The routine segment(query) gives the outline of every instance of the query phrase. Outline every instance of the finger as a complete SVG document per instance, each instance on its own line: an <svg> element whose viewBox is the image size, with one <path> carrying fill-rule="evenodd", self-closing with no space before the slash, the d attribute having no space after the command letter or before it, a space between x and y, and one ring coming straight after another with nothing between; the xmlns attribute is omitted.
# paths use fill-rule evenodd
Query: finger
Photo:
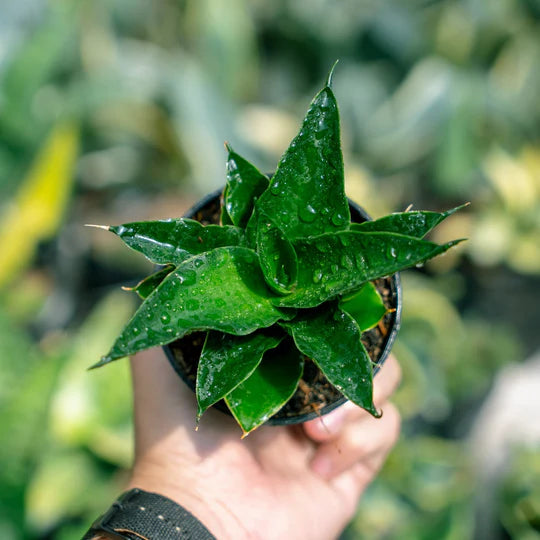
<svg viewBox="0 0 540 540"><path fill-rule="evenodd" d="M325 442L336 439L339 435L346 423L362 419L367 419L371 418L370 414L360 407L350 402L347 402L328 414L307 422L303 424L305 434L315 442ZM381 408L382 404L386 402L397 388L401 380L401 367L394 356L390 355L384 365L374 379L374 403L377 409Z"/></svg>
<svg viewBox="0 0 540 540"><path fill-rule="evenodd" d="M376 476L383 464L387 456L387 453L380 452L368 460L354 464L352 467L336 477L330 480L329 484L336 490L344 504L343 510L347 513L347 521L351 520L356 512L359 498Z"/></svg>
<svg viewBox="0 0 540 540"><path fill-rule="evenodd" d="M339 475L359 462L368 460L378 455L386 455L389 450L396 442L400 432L400 419L398 411L392 403L386 403L383 407L383 416L379 419L371 418L359 420L346 424L338 438L320 445L316 452L311 464L312 469L324 478L329 479Z"/></svg>
<svg viewBox="0 0 540 540"><path fill-rule="evenodd" d="M306 435L315 442L324 442L332 440L336 438L342 430L345 424L355 418L362 418L364 414L368 417L368 413L350 401L347 401L341 406L329 413L313 420L303 423L303 428Z"/></svg>
<svg viewBox="0 0 540 540"><path fill-rule="evenodd" d="M374 378L374 403L376 407L379 407L388 400L398 387L401 381L402 375L401 367L395 356L391 354L387 359Z"/></svg>

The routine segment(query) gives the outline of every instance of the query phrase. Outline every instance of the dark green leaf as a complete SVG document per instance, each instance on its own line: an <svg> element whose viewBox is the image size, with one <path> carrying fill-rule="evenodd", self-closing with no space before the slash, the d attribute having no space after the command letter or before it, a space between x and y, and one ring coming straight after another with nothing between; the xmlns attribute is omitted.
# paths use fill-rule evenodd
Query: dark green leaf
<svg viewBox="0 0 540 540"><path fill-rule="evenodd" d="M269 350L264 356L261 362L248 379L247 379L226 396L225 400L233 415L246 435L265 422L272 416L279 411L294 394L303 371L303 360L300 354L288 339L275 349Z"/></svg>
<svg viewBox="0 0 540 540"><path fill-rule="evenodd" d="M272 179L269 187L260 198L256 206L273 218L276 224L289 239L311 236L333 231L346 229L350 222L350 212L344 189L343 163L340 145L339 113L333 91L326 86L314 99L307 113L300 131L284 154Z"/></svg>
<svg viewBox="0 0 540 540"><path fill-rule="evenodd" d="M295 286L298 272L298 263L295 251L290 241L284 236L282 231L261 211L257 209L257 250L264 276L269 287L278 293L283 294L291 293L291 288Z"/></svg>
<svg viewBox="0 0 540 540"><path fill-rule="evenodd" d="M369 282L361 286L362 287L354 294L341 300L339 305L341 309L353 317L362 332L374 327L381 319L385 314L387 310L382 299L373 283Z"/></svg>
<svg viewBox="0 0 540 540"><path fill-rule="evenodd" d="M220 203L221 205L221 209L220 224L223 225L233 225L232 219L231 218L226 209L224 202L227 197L228 188L229 187L225 186Z"/></svg>
<svg viewBox="0 0 540 540"><path fill-rule="evenodd" d="M200 358L197 375L196 390L198 405L198 418L202 415L208 408L220 400L251 375L260 362L265 352L279 345L285 335L274 330L261 330L245 336L235 336L213 331L209 331Z"/></svg>
<svg viewBox="0 0 540 540"><path fill-rule="evenodd" d="M373 404L372 367L370 358L361 341L361 331L354 319L348 314L342 311L334 303L333 308L324 310L313 310L308 314L300 316L289 323L283 324L291 333L299 350L314 361L330 382L334 386L348 399L366 410L376 417L380 416Z"/></svg>
<svg viewBox="0 0 540 540"><path fill-rule="evenodd" d="M269 327L280 319L290 319L294 314L271 305L271 292L266 288L256 253L244 247L224 247L199 255L191 257L170 274L139 308L114 344L110 351L95 367L148 348L169 343L193 331L213 329L236 335L248 334L262 327Z"/></svg>
<svg viewBox="0 0 540 540"><path fill-rule="evenodd" d="M468 205L468 204L463 205L442 213L427 211L412 211L388 215L376 220L350 224L350 229L362 232L390 232L397 233L418 238L422 238L436 226L452 214Z"/></svg>
<svg viewBox="0 0 540 540"><path fill-rule="evenodd" d="M245 228L252 214L255 202L262 193L267 189L269 182L268 177L262 174L256 167L232 150L232 148L227 144L227 148L229 152L227 164L227 186L224 195L224 208L232 223L239 227Z"/></svg>
<svg viewBox="0 0 540 540"><path fill-rule="evenodd" d="M174 269L176 267L173 265L166 265L166 266L153 274L140 281L136 286L131 288L123 286L124 290L133 291L137 293L141 299L145 300Z"/></svg>
<svg viewBox="0 0 540 540"><path fill-rule="evenodd" d="M298 257L298 283L296 289L288 296L274 299L275 304L286 307L314 307L338 295L352 293L364 283L402 270L421 263L444 252L461 241L459 240L442 245L411 237L387 232L362 233L355 231L345 231L322 235L318 237L298 240L293 244Z"/></svg>
<svg viewBox="0 0 540 540"><path fill-rule="evenodd" d="M237 227L212 225L204 226L192 219L182 218L157 221L137 222L107 227L110 231L116 234L131 248L144 254L148 259L157 264L179 264L190 257L219 247L236 246L243 245L243 231Z"/></svg>

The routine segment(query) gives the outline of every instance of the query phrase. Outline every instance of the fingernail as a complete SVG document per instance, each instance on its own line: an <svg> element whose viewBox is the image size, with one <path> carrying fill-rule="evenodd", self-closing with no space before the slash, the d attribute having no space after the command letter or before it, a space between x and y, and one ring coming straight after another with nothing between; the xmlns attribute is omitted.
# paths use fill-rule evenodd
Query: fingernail
<svg viewBox="0 0 540 540"><path fill-rule="evenodd" d="M314 472L320 476L325 479L329 479L331 476L333 467L331 461L328 457L324 456L318 456L311 462L311 467Z"/></svg>

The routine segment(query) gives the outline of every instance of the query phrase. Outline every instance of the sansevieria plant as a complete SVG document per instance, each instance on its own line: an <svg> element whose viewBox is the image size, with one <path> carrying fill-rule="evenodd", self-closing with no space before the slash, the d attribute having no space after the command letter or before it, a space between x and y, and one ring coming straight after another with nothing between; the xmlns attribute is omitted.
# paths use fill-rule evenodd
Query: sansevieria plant
<svg viewBox="0 0 540 540"><path fill-rule="evenodd" d="M413 211L392 214L373 221L351 224L350 209L345 193L338 108L331 86L331 72L325 86L314 98L299 131L281 159L271 179L228 146L227 181L222 200L220 225L202 225L197 221L185 218L133 223L103 227L119 236L126 244L160 267L157 271L133 288L144 300L109 351L93 368L154 346L165 345L194 332L207 333L197 369L196 390L199 417L210 407L223 399L245 434L254 430L282 408L293 395L302 376L305 359L309 357L341 394L376 417L380 415L373 404L372 391L373 364L361 340L361 333L377 324L387 310L372 282L442 254L461 240L439 245L423 239L428 232L457 209L445 212Z"/></svg>

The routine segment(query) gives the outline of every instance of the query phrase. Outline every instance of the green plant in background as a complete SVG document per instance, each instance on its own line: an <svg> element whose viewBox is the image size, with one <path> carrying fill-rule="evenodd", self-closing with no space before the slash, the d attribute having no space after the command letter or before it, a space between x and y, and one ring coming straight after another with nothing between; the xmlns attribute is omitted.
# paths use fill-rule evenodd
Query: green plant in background
<svg viewBox="0 0 540 540"><path fill-rule="evenodd" d="M223 398L246 435L282 408L295 391L303 372L303 354L312 359L325 376L343 395L375 416L380 416L372 401L372 362L361 340L361 332L375 325L387 310L371 282L440 255L460 241L438 245L422 239L432 228L456 210L443 213L413 211L389 215L372 222L351 223L349 204L345 195L338 108L331 86L332 71L325 86L313 100L299 132L284 154L271 181L228 146L227 183L223 197L220 225L203 225L189 218L135 223L105 227L156 264L166 266L135 288L145 300L109 351L94 368L153 346L168 344L195 331L209 331L199 361L196 389L199 415Z"/></svg>

